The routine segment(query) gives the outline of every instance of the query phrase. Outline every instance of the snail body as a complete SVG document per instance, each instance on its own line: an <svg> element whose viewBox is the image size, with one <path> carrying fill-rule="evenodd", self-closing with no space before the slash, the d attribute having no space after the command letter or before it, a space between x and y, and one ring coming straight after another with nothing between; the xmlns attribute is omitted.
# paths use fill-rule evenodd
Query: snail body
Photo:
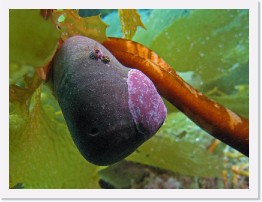
<svg viewBox="0 0 262 202"><path fill-rule="evenodd" d="M138 70L128 68L122 65L107 49L97 42L86 37L80 36L75 36L66 40L57 53L53 61L51 76L53 84L53 92L59 103L71 135L81 154L90 162L99 165L110 165L124 158L130 154L145 141L154 135L165 120L166 114L166 108L154 85L148 77Z"/></svg>

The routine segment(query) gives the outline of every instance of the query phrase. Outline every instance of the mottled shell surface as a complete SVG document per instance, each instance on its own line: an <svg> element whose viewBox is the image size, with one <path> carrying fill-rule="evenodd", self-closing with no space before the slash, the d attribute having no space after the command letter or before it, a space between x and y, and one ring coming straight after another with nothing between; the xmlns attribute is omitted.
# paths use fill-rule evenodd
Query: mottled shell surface
<svg viewBox="0 0 262 202"><path fill-rule="evenodd" d="M161 98L157 92L152 82L140 71L128 68L119 63L111 53L99 43L86 37L79 36L75 36L66 40L54 58L51 75L53 83L53 90L64 115L67 125L74 141L82 155L90 162L99 165L110 165L124 158L130 154L139 146L156 132L165 120L166 114L166 109Z"/></svg>

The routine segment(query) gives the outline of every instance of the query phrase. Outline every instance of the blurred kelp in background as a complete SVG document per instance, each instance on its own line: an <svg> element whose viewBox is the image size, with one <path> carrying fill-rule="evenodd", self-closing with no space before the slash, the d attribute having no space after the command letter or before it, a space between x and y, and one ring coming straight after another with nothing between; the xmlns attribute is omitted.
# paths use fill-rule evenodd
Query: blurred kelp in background
<svg viewBox="0 0 262 202"><path fill-rule="evenodd" d="M108 37L125 37L138 42L148 47L158 54L177 71L183 79L214 100L236 112L248 118L248 100L249 96L248 65L249 56L248 49L248 32L249 28L248 19L248 10L138 10L124 11L103 10L54 10L47 20L42 17L39 10L10 10L10 47L9 76L10 90L9 121L10 132L9 137L10 147L9 164L10 188L165 188L248 188L248 158L226 145L215 139L200 128L173 106L166 101L169 114L164 124L155 136L141 146L125 160L109 167L100 167L90 164L80 155L71 138L60 108L51 91L42 83L35 72L37 68L45 66L52 58L57 47L59 37L64 39L77 34L87 36L102 43ZM138 19L128 22L131 14Z"/></svg>

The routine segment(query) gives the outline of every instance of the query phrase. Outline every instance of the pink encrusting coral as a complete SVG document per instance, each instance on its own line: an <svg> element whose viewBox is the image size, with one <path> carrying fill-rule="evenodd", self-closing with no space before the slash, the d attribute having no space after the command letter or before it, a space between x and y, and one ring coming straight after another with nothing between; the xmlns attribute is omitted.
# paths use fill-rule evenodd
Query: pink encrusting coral
<svg viewBox="0 0 262 202"><path fill-rule="evenodd" d="M128 77L127 81L128 87L129 100L128 102L130 111L137 128L140 132L150 137L157 132L157 131L163 123L166 117L167 111L163 101L161 97L158 93L154 85L150 79L140 71L135 69L133 69L128 72Z"/></svg>

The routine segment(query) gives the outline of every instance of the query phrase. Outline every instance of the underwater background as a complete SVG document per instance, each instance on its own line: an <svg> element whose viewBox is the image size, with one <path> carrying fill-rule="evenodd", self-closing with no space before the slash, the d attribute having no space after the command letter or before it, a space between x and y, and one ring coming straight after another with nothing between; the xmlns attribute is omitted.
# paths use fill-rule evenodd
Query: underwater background
<svg viewBox="0 0 262 202"><path fill-rule="evenodd" d="M35 68L44 66L53 55L57 38L81 33L88 21L89 30L97 29L105 31L104 35L95 35L97 41L103 41L105 37L124 37L140 43L154 51L179 73L183 79L212 99L247 118L249 114L249 46L248 42L249 20L248 10L152 10L144 9L129 13L130 18L140 16L141 22L135 32L130 32L132 25L122 26L118 10L79 10L79 18L69 18L69 10L61 10L55 13L58 27L43 23L43 19L39 14L39 10L10 10L10 57L9 80L10 85L9 124L10 137L9 142L9 188L34 188L39 189L46 188L50 189L63 188L79 189L84 188L176 188L249 188L249 165L247 157L211 136L199 127L171 104L164 100L168 110L167 119L158 132L150 139L124 160L110 166L96 166L86 161L81 155L74 144L68 130L59 105L46 84L40 84L35 75ZM66 27L61 26L67 19L71 20ZM36 52L44 46L46 52ZM25 43L22 50L17 44ZM32 33L29 38L27 33Z"/></svg>

